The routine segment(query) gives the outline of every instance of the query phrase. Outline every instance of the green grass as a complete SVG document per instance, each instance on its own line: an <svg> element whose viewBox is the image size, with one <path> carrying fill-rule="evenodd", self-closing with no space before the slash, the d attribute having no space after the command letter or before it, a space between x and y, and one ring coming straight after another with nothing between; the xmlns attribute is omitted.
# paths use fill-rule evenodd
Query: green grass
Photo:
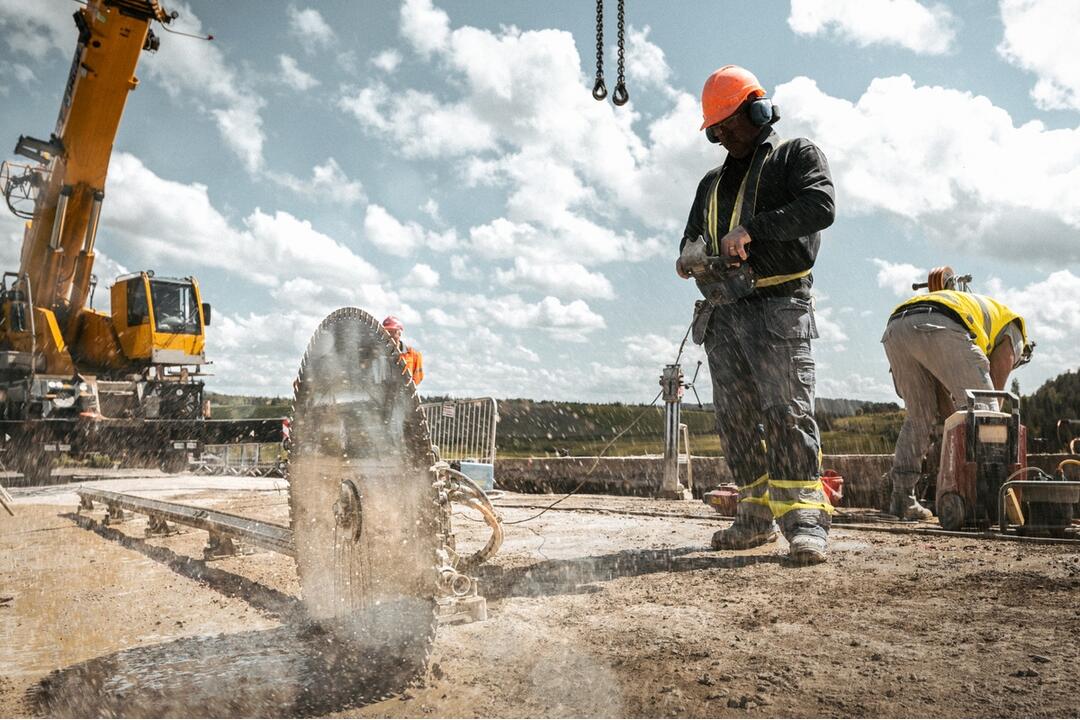
<svg viewBox="0 0 1080 720"><path fill-rule="evenodd" d="M497 455L504 458L553 457L560 455L595 456L617 435L626 430L605 452L606 456L658 455L663 453L663 405L648 406L617 403L568 403L512 399L499 401L500 420L497 433ZM855 414L843 417L819 415L824 454L892 453L904 413L884 404L861 404L856 401L831 401L835 406L825 408L834 412L848 410L847 405L856 405ZM281 417L291 414L291 398L233 396L209 393L214 418L227 419ZM688 405L682 408L681 417L689 430L691 451L694 455L718 456L723 454L711 408L701 409Z"/></svg>

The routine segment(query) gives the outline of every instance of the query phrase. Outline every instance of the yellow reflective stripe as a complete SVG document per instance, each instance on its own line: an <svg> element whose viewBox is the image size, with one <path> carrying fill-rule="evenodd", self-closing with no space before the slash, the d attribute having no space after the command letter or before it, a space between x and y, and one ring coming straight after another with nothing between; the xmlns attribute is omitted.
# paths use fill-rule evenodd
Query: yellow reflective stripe
<svg viewBox="0 0 1080 720"><path fill-rule="evenodd" d="M803 509L810 510L817 510L832 514L834 513L834 507L828 503L814 503L798 501L793 501L789 502L770 502L770 506L773 512L774 517L779 517L793 510Z"/></svg>
<svg viewBox="0 0 1080 720"><path fill-rule="evenodd" d="M982 298L976 294L972 294L971 296L979 307L982 313L983 327L988 340L988 350L990 349L990 345L996 338L993 333L993 325L989 308Z"/></svg>
<svg viewBox="0 0 1080 720"><path fill-rule="evenodd" d="M750 173L749 167L743 178L738 191L729 221L728 232L739 224L744 196L748 177Z"/></svg>
<svg viewBox="0 0 1080 720"><path fill-rule="evenodd" d="M708 228L712 237L711 242L714 255L720 255L718 231L718 193L720 181L719 175L712 189L707 214ZM743 178L732 209L732 213L729 221L728 232L740 224L743 200L745 193L748 178L754 165L754 158L751 158L751 164ZM755 179L755 203L760 182L761 170L774 149L771 144L766 147L766 152L760 164ZM761 145L755 152L755 156L761 150ZM756 208L750 208L751 216ZM777 147L783 143L777 143Z"/></svg>
<svg viewBox="0 0 1080 720"><path fill-rule="evenodd" d="M742 503L755 504L771 507L771 504L767 493L760 497L748 497L740 499L738 502Z"/></svg>
<svg viewBox="0 0 1080 720"><path fill-rule="evenodd" d="M749 484L740 488L739 487L740 491L746 491L756 487L765 483L770 479L768 473L765 473Z"/></svg>
<svg viewBox="0 0 1080 720"><path fill-rule="evenodd" d="M808 276L812 271L808 269L799 272L788 274L771 276L759 279L755 282L756 287L768 287L784 283L793 280Z"/></svg>
<svg viewBox="0 0 1080 720"><path fill-rule="evenodd" d="M770 487L785 488L800 488L815 489L821 486L822 484L820 479L808 480L782 480L770 479L769 482Z"/></svg>
<svg viewBox="0 0 1080 720"><path fill-rule="evenodd" d="M707 229L710 237L710 241L714 255L719 255L719 241L717 229L717 200L720 178L719 175L713 185L708 206L707 215Z"/></svg>

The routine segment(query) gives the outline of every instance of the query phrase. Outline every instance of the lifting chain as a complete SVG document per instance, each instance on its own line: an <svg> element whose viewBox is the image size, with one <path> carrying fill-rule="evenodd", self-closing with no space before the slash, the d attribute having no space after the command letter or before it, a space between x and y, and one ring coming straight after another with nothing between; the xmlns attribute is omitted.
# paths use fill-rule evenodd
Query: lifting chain
<svg viewBox="0 0 1080 720"><path fill-rule="evenodd" d="M604 100L607 96L607 91L603 75L603 0L596 0L596 78L592 95L598 101Z"/></svg>
<svg viewBox="0 0 1080 720"><path fill-rule="evenodd" d="M625 68L624 17L624 0L618 0L617 19L617 24L618 32L617 37L618 59L618 66L617 83L612 96L612 102L617 106L622 106L630 99L625 84L625 79L624 72Z"/></svg>
<svg viewBox="0 0 1080 720"><path fill-rule="evenodd" d="M625 85L625 27L624 6L625 0L618 0L617 13L617 45L618 71L616 87L612 95L612 102L620 107L629 101L629 95ZM597 101L603 101L608 95L603 74L603 0L596 0L596 78L592 94Z"/></svg>

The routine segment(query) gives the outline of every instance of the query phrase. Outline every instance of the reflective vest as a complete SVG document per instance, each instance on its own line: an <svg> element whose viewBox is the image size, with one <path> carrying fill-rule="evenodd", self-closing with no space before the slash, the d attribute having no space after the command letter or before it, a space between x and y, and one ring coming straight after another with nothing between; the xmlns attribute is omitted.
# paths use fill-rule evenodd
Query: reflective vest
<svg viewBox="0 0 1080 720"><path fill-rule="evenodd" d="M961 320L973 338L973 341L988 357L994 349L996 342L1007 325L1016 321L1021 333L1025 348L1028 344L1024 319L1001 303L988 296L951 290L942 290L912 297L895 308L894 313L910 305L929 303L940 305L953 311Z"/></svg>
<svg viewBox="0 0 1080 720"><path fill-rule="evenodd" d="M422 354L410 346L407 346L402 343L400 347L404 350L399 354L405 365L406 371L410 374L415 385L419 385L422 381L424 376Z"/></svg>
<svg viewBox="0 0 1080 720"><path fill-rule="evenodd" d="M740 224L743 218L749 219L754 215L756 208L756 200L761 173L765 162L774 150L773 141L778 149L786 140L773 139L758 145L740 185L725 232L720 232L721 228L718 210L718 196L722 173L718 175L712 186L706 210L706 227L713 256L719 256L721 251L719 242L722 236ZM755 278L755 287L762 288L777 285L807 276L812 272L810 268L794 273Z"/></svg>

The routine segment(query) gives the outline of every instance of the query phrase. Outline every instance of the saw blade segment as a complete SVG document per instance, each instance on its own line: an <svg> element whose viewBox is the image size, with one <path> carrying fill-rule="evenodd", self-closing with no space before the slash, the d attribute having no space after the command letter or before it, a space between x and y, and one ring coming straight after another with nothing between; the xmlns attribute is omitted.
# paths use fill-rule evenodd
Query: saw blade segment
<svg viewBox="0 0 1080 720"><path fill-rule="evenodd" d="M291 520L303 603L310 617L322 623L352 629L361 639L391 648L427 648L433 633L439 525L438 495L431 467L434 461L428 431L414 386L391 339L372 316L357 308L344 308L329 315L313 335L302 362L295 389L288 477Z"/></svg>

